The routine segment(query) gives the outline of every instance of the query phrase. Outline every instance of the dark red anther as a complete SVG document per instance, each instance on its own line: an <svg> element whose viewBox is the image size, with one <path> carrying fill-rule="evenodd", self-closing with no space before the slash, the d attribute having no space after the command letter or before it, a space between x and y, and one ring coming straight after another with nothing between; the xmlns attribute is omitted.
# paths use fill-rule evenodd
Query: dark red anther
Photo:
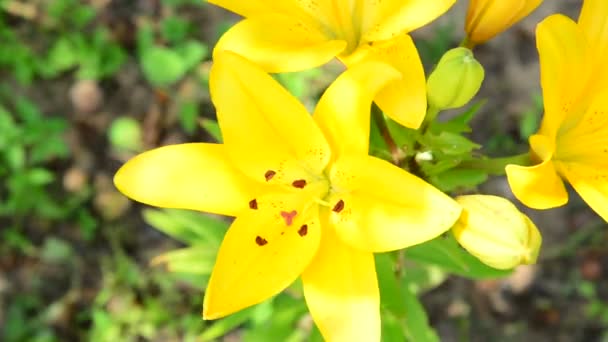
<svg viewBox="0 0 608 342"><path fill-rule="evenodd" d="M298 231L298 234L302 237L306 235L307 235L308 230L308 226L305 224L303 225L302 225Z"/></svg>
<svg viewBox="0 0 608 342"><path fill-rule="evenodd" d="M265 174L265 179L266 181L270 181L276 174L276 172L272 170L268 170Z"/></svg>
<svg viewBox="0 0 608 342"><path fill-rule="evenodd" d="M339 213L343 210L345 205L343 200L339 200L333 208L332 210L337 213Z"/></svg>
<svg viewBox="0 0 608 342"><path fill-rule="evenodd" d="M263 246L267 244L268 242L268 241L260 236L256 236L256 237L255 241L258 246Z"/></svg>
<svg viewBox="0 0 608 342"><path fill-rule="evenodd" d="M298 180L295 180L292 184L293 187L301 189L305 187L307 183L306 180L302 179Z"/></svg>
<svg viewBox="0 0 608 342"><path fill-rule="evenodd" d="M250 209L254 209L254 210L258 209L258 206L257 201L258 200L254 199L249 202L249 207Z"/></svg>

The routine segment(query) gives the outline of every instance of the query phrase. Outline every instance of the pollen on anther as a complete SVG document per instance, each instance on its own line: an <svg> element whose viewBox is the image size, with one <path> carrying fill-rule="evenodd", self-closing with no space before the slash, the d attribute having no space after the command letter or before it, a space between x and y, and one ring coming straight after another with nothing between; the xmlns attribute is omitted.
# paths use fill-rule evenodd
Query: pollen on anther
<svg viewBox="0 0 608 342"><path fill-rule="evenodd" d="M258 246L263 246L267 244L268 242L267 240L260 236L256 236L256 237L255 241Z"/></svg>
<svg viewBox="0 0 608 342"><path fill-rule="evenodd" d="M256 199L252 199L249 203L249 207L250 209L254 209L254 210L258 209L257 199L256 201Z"/></svg>
<svg viewBox="0 0 608 342"><path fill-rule="evenodd" d="M298 234L302 237L306 235L307 235L308 230L308 226L305 224L303 225L302 225L298 231Z"/></svg>
<svg viewBox="0 0 608 342"><path fill-rule="evenodd" d="M333 208L332 211L339 213L343 210L345 205L343 200L339 200Z"/></svg>
<svg viewBox="0 0 608 342"><path fill-rule="evenodd" d="M268 170L268 172L267 170L264 176L266 181L270 181L276 174L276 172L272 170Z"/></svg>
<svg viewBox="0 0 608 342"><path fill-rule="evenodd" d="M296 180L292 182L292 185L293 187L301 189L305 187L307 183L306 180L302 179L298 180Z"/></svg>

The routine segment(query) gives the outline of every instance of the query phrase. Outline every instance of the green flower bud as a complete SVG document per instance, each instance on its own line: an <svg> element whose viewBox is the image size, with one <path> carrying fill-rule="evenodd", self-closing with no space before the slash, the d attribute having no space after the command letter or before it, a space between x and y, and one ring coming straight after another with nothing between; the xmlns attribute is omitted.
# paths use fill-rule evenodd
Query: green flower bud
<svg viewBox="0 0 608 342"><path fill-rule="evenodd" d="M427 82L427 96L430 107L440 110L461 107L470 101L478 91L484 78L484 70L482 66L475 58L471 50L463 47L458 47L448 51L443 55L435 69L430 75Z"/></svg>
<svg viewBox="0 0 608 342"><path fill-rule="evenodd" d="M531 264L536 262L542 241L540 233L532 221L522 213L509 201L501 197L485 195L469 195L456 197L456 201L463 207L462 215L452 229L455 238L467 251L489 266L499 269L510 269L520 264Z"/></svg>

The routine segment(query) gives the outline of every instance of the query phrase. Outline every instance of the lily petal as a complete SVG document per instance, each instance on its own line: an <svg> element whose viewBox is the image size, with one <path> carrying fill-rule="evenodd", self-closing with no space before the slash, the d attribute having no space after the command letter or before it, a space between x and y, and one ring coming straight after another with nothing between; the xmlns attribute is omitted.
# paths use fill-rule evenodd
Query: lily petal
<svg viewBox="0 0 608 342"><path fill-rule="evenodd" d="M216 319L261 302L277 294L291 284L311 262L319 247L321 236L321 229L316 206L302 213L298 212L288 223L272 206L264 207L261 199L259 209L253 209L247 214L236 219L228 230L220 248L215 266L205 293L203 315L204 319Z"/></svg>
<svg viewBox="0 0 608 342"><path fill-rule="evenodd" d="M575 22L563 15L552 15L541 22L537 27L537 45L540 61L541 83L543 94L545 113L542 123L540 133L553 138L569 113L572 117L578 116L578 104L580 99L585 96L585 92L591 72L591 68L585 39L582 32Z"/></svg>
<svg viewBox="0 0 608 342"><path fill-rule="evenodd" d="M314 118L332 147L335 159L344 152L364 155L368 155L369 145L370 123L370 106L375 95L390 82L400 78L399 72L387 64L378 62L365 62L348 69L335 80L325 92L319 101L314 113Z"/></svg>
<svg viewBox="0 0 608 342"><path fill-rule="evenodd" d="M218 144L195 143L165 146L142 153L130 160L118 170L114 178L115 185L124 194L140 202L157 207L190 209L231 216L235 216L247 207L248 201L260 191L260 185L252 181L238 170L230 163L224 145Z"/></svg>
<svg viewBox="0 0 608 342"><path fill-rule="evenodd" d="M596 93L586 111L575 120L570 121L576 123L568 129L563 131L557 138L558 147L555 155L555 159L565 162L575 162L596 167L608 167L608 89L604 89L603 91Z"/></svg>
<svg viewBox="0 0 608 342"><path fill-rule="evenodd" d="M235 53L224 51L217 53L210 77L210 93L217 110L217 116L227 150L235 165L247 175L262 182L268 181L266 174L270 171L277 174L276 180L291 172L306 170L315 175L321 174L330 159L330 148L321 131L303 105L278 83L256 65ZM295 176L306 180L306 174L296 174Z"/></svg>
<svg viewBox="0 0 608 342"><path fill-rule="evenodd" d="M608 221L608 167L599 168L595 166L578 163L558 163L559 170L582 198L592 209L606 221Z"/></svg>
<svg viewBox="0 0 608 342"><path fill-rule="evenodd" d="M380 300L373 254L356 250L342 243L331 229L324 229L320 247L315 258L302 275L304 295L310 312L326 341L380 341Z"/></svg>
<svg viewBox="0 0 608 342"><path fill-rule="evenodd" d="M505 169L508 182L515 197L528 207L536 209L545 209L557 207L565 204L568 200L568 195L564 185L556 170L555 166L552 160L555 147L549 138L541 135L534 135L530 137L530 144L534 152L542 161L540 164L533 166L507 165Z"/></svg>
<svg viewBox="0 0 608 342"><path fill-rule="evenodd" d="M589 45L593 47L596 62L595 66L603 69L605 73L607 68L604 65L605 56L608 54L608 2L603 0L584 0L580 16L578 21L579 25L587 38Z"/></svg>
<svg viewBox="0 0 608 342"><path fill-rule="evenodd" d="M455 2L455 0L436 0L432 1L424 0L411 0L407 1L397 0L388 0L384 1L365 1L362 29L364 41L378 41L390 39L399 34L409 32L423 26L439 17L447 11Z"/></svg>
<svg viewBox="0 0 608 342"><path fill-rule="evenodd" d="M404 126L415 129L419 128L424 119L427 105L426 92L426 81L423 66L415 46L410 36L405 33L388 41L378 42L366 47L361 47L359 52L347 58L341 58L346 65L353 66L364 61L375 61L388 63L398 70L402 76L400 80L390 83L380 91L374 100L383 111L394 120Z"/></svg>
<svg viewBox="0 0 608 342"><path fill-rule="evenodd" d="M337 161L330 173L332 184L344 191L335 193L330 200L331 204L340 203L340 207L336 208L331 212L330 221L334 226L339 237L348 244L358 249L373 252L381 252L401 249L430 240L449 230L460 216L461 208L453 199L419 178L383 160L369 156L364 157L346 156Z"/></svg>
<svg viewBox="0 0 608 342"><path fill-rule="evenodd" d="M334 40L326 36L319 28L301 20L282 14L265 14L242 20L227 31L219 40L214 50L214 60L217 51L228 50L239 54L249 59L262 67L265 71L274 73L279 72L293 72L312 68L326 63L345 49L347 42L340 40Z"/></svg>

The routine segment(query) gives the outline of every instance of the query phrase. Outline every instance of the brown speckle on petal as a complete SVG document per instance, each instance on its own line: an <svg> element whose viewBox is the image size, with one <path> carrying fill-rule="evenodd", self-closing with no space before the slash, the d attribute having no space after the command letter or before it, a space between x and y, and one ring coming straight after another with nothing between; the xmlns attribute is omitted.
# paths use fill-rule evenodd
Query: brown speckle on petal
<svg viewBox="0 0 608 342"><path fill-rule="evenodd" d="M339 200L333 208L332 211L339 213L343 210L345 205L343 200Z"/></svg>
<svg viewBox="0 0 608 342"><path fill-rule="evenodd" d="M268 170L268 172L267 170L264 176L266 181L270 181L276 174L276 172L272 170Z"/></svg>
<svg viewBox="0 0 608 342"><path fill-rule="evenodd" d="M260 236L256 236L256 237L255 241L258 246L263 246L267 244L268 242L267 240Z"/></svg>
<svg viewBox="0 0 608 342"><path fill-rule="evenodd" d="M307 235L308 230L308 226L305 224L303 225L302 225L298 231L298 233L301 237L305 237L303 236Z"/></svg>
<svg viewBox="0 0 608 342"><path fill-rule="evenodd" d="M298 180L295 180L292 184L293 187L301 189L305 187L307 183L306 180L302 179Z"/></svg>
<svg viewBox="0 0 608 342"><path fill-rule="evenodd" d="M257 199L256 201L256 199L252 199L249 203L249 207L250 209L254 209L254 210L258 209Z"/></svg>

